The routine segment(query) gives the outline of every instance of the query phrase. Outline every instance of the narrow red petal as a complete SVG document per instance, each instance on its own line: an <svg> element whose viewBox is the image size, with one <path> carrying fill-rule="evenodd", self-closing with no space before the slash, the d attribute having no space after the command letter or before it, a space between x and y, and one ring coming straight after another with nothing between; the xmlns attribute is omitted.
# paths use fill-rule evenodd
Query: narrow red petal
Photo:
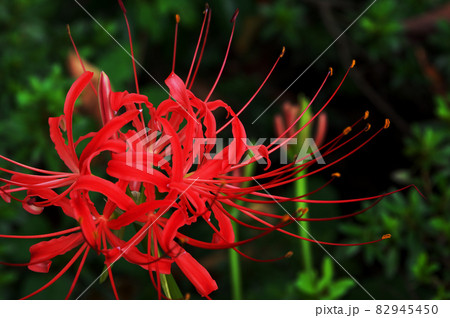
<svg viewBox="0 0 450 318"><path fill-rule="evenodd" d="M36 272L47 273L49 270L51 264L50 260L56 256L64 254L83 243L84 239L81 233L74 233L67 236L63 236L59 238L46 241L38 243L30 247L30 255L31 253L30 263L34 263L28 266L29 269Z"/></svg>

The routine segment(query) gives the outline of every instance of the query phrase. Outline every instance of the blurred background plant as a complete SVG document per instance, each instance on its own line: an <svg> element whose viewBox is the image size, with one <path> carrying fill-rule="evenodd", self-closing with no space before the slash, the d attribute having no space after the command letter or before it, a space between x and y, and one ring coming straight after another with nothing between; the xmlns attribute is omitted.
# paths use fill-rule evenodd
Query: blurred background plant
<svg viewBox="0 0 450 318"><path fill-rule="evenodd" d="M328 139L334 136L369 109L373 125L381 125L385 116L391 119L393 126L362 151L335 167L343 176L321 193L321 199L350 198L382 193L412 182L424 192L427 202L412 190L387 198L370 211L354 219L310 225L309 231L318 239L343 242L358 242L390 232L393 239L373 245L357 248L326 248L376 298L450 298L449 220L450 180L450 106L448 85L450 77L449 35L450 4L443 0L378 1L252 126L252 121L339 36L372 1L338 0L255 0L245 1L215 0L209 2L213 12L210 34L194 92L204 98L219 70L230 31L229 19L236 8L240 9L235 39L225 73L213 97L222 99L238 110L256 89L282 48L286 45L286 54L268 83L242 117L252 139L268 135L268 130L283 101L296 102L299 93L311 98L328 70L333 65L336 74L327 84L314 109L326 99L354 57L357 65L327 110L329 118ZM50 170L61 170L63 166L50 143L47 118L62 113L65 95L73 79L69 59L72 48L65 25L70 24L73 37L83 58L108 74L116 90L133 90L131 60L117 45L74 1L17 0L0 2L0 154ZM241 260L242 297L246 299L321 298L367 299L368 295L351 280L317 245L311 244L311 254L314 270L307 273L302 267L302 255L297 241L274 234L265 239L242 247L247 254L277 257L290 250L294 251L293 258L270 264ZM126 4L132 29L137 60L161 83L170 72L175 12L181 14L176 73L187 74L201 22L204 1L158 0L127 0ZM0 233L41 233L66 226L57 211L49 210L39 217L28 215L18 204L2 204L0 212ZM48 277L19 268L0 268L0 299L18 298L47 281ZM127 34L119 7L108 1L78 0L121 43L127 48ZM227 251L194 254L206 265L221 286L213 298L232 298ZM118 262L115 267L119 287L128 298L153 298L151 283L133 284L135 280L148 282L144 274ZM3 239L0 243L0 259L21 262L28 260L28 248L33 242L11 242ZM79 102L76 131L81 134L98 126L95 111L85 99ZM166 98L165 92L140 69L139 74L142 90L154 104ZM356 203L343 206L310 207L310 213L321 217L337 215L360 209ZM93 257L82 276L81 286L87 286L104 267ZM69 276L38 297L57 298L70 284ZM109 288L97 285L84 296L91 298L111 298ZM311 188L322 185L332 171L307 179ZM191 286L180 280L180 290L196 295ZM295 195L294 187L285 190L284 194ZM296 210L295 206L285 205L286 210ZM238 233L244 239L252 233Z"/></svg>

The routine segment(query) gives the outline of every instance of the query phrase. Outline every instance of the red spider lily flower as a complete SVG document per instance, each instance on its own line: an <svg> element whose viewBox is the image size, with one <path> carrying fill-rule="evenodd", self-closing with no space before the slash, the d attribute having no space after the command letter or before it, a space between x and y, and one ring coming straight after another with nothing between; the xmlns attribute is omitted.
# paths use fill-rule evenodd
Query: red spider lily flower
<svg viewBox="0 0 450 318"><path fill-rule="evenodd" d="M176 16L175 42L172 70L165 82L169 90L169 98L155 107L139 91L131 35L125 8L119 0L128 30L137 93L113 92L105 73L100 74L98 92L90 82L93 74L87 70L74 83L67 94L63 116L49 119L51 138L58 154L71 172L55 172L34 168L1 156L0 158L32 171L29 175L1 168L10 178L1 178L0 194L5 201L18 200L31 214L41 214L44 208L51 205L60 207L65 215L75 220L78 226L54 233L28 236L0 235L0 238L37 239L51 239L33 245L30 249L30 261L22 264L2 264L26 266L32 271L45 273L49 271L53 258L77 249L69 263L48 283L24 298L30 297L50 286L81 257L77 272L66 298L71 296L90 250L103 255L115 297L119 298L111 268L112 264L122 258L148 271L151 282L157 290L159 298L163 298L161 274L170 274L173 266L178 266L200 295L206 298L219 287L207 270L187 251L192 247L207 249L233 249L243 256L256 261L264 261L243 253L235 248L276 231L304 240L318 242L289 232L284 227L294 222L337 220L365 212L368 208L351 214L330 218L303 218L305 210L295 215L265 212L236 203L237 199L243 202L265 204L281 204L288 201L326 204L375 200L374 205L384 197L409 187L384 194L344 200L305 200L304 197L319 191L337 177L336 172L325 185L309 193L293 198L271 195L269 189L287 186L297 180L328 169L364 146L389 125L389 120L373 134L358 142L369 129L369 125L359 128L359 124L367 118L366 114L336 137L319 148L323 158L327 158L347 144L357 142L353 149L328 163L317 167L317 159L300 164L294 162L270 171L270 155L288 143L284 138L294 138L320 115L334 97L354 63L350 66L342 80L327 102L315 113L305 126L295 130L295 125L314 101L332 72L329 71L314 98L302 113L290 116L278 134L278 138L268 145L248 145L246 129L239 117L262 88L284 54L284 48L261 85L239 112L235 113L231 107L221 100L209 101L225 67L233 36L238 12L233 15L231 35L219 74L206 98L200 100L191 90L202 58L210 23L211 9L206 8L199 38L187 78L184 82L175 72L176 40L180 18ZM72 122L75 101L89 84L97 96L103 126L97 131L89 133L75 141ZM91 174L91 161L105 151L110 154L106 172L111 179L104 179ZM185 232L193 223L203 223L211 229L211 240L202 240L191 237ZM250 177L242 176L232 172L257 161L266 161L265 172ZM236 241L232 222L260 232L255 236L244 240ZM233 140L216 154L220 132L230 125ZM101 193L107 201L100 212L89 196L94 193ZM218 108L227 112L229 122L217 129L216 116ZM236 218L226 210L232 206L256 223L251 224ZM140 227L130 239L125 241L118 230L136 226ZM358 245L374 243L388 237L384 236L369 242L347 244L328 242L319 243L334 245ZM83 140L89 140L78 156L76 151ZM150 121L144 122L143 111L149 111ZM26 192L25 199L17 198L15 193ZM86 68L73 45L83 70ZM289 256L289 252L276 259ZM62 131L66 132L67 145ZM242 186L251 180L252 185ZM308 173L300 174L307 167ZM249 159L248 152L255 154Z"/></svg>

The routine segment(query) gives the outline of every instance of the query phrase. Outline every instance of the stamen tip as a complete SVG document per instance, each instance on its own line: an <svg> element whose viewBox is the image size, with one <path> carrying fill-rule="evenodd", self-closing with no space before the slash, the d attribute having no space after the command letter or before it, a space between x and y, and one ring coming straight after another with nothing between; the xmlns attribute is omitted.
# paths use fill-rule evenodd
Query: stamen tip
<svg viewBox="0 0 450 318"><path fill-rule="evenodd" d="M391 234L386 234L382 236L382 240L389 239L391 238Z"/></svg>
<svg viewBox="0 0 450 318"><path fill-rule="evenodd" d="M191 294L190 293L186 293L184 299L185 300L190 300L191 296Z"/></svg>
<svg viewBox="0 0 450 318"><path fill-rule="evenodd" d="M390 124L390 120L388 119L386 119L385 122L384 129L385 129L389 128Z"/></svg>
<svg viewBox="0 0 450 318"><path fill-rule="evenodd" d="M285 52L285 46L283 46L281 54L280 53L280 58L282 58L284 56Z"/></svg>
<svg viewBox="0 0 450 318"><path fill-rule="evenodd" d="M333 68L331 67L329 67L329 70L330 76L333 76Z"/></svg>
<svg viewBox="0 0 450 318"><path fill-rule="evenodd" d="M296 210L298 211L296 211L299 216L299 217L303 217L309 210L309 208L307 207L301 207Z"/></svg>
<svg viewBox="0 0 450 318"><path fill-rule="evenodd" d="M350 68L354 68L354 67L356 63L356 62L353 58L352 63L350 67Z"/></svg>
<svg viewBox="0 0 450 318"><path fill-rule="evenodd" d="M289 221L291 217L290 215L286 214L282 217L281 221L284 222L282 223Z"/></svg>
<svg viewBox="0 0 450 318"><path fill-rule="evenodd" d="M293 255L294 254L293 251L288 251L285 255L284 257L287 258L291 258Z"/></svg>
<svg viewBox="0 0 450 318"><path fill-rule="evenodd" d="M343 132L344 135L346 135L350 133L352 129L350 126L346 128L345 128Z"/></svg>
<svg viewBox="0 0 450 318"><path fill-rule="evenodd" d="M118 0L119 5L124 14L126 14L126 10L124 5L122 1L123 0Z"/></svg>
<svg viewBox="0 0 450 318"><path fill-rule="evenodd" d="M369 131L371 127L371 124L369 123L367 123L365 128L364 129L365 132Z"/></svg>
<svg viewBox="0 0 450 318"><path fill-rule="evenodd" d="M176 22L177 24L180 23L180 15L178 14L175 15Z"/></svg>
<svg viewBox="0 0 450 318"><path fill-rule="evenodd" d="M364 118L365 121L369 116L369 111L365 111Z"/></svg>
<svg viewBox="0 0 450 318"><path fill-rule="evenodd" d="M334 174L333 172L331 176L336 178L340 178L341 176L342 175L338 172L335 172Z"/></svg>
<svg viewBox="0 0 450 318"><path fill-rule="evenodd" d="M188 239L186 238L180 237L179 240L180 244L185 245L183 244L187 243Z"/></svg>
<svg viewBox="0 0 450 318"><path fill-rule="evenodd" d="M203 12L203 14L209 13L208 12L210 8L208 3L205 3L205 10Z"/></svg>
<svg viewBox="0 0 450 318"><path fill-rule="evenodd" d="M230 21L231 23L235 23L237 17L239 13L239 9L236 9Z"/></svg>

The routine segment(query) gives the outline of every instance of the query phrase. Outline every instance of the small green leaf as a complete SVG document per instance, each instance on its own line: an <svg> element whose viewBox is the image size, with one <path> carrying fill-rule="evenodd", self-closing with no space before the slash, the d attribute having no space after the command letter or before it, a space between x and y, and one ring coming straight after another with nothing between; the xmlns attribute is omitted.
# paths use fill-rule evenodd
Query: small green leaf
<svg viewBox="0 0 450 318"><path fill-rule="evenodd" d="M102 273L100 277L99 282L101 284L105 282L109 275L108 270L106 269L108 269L107 265L105 265L102 271ZM111 266L112 267L113 263Z"/></svg>
<svg viewBox="0 0 450 318"><path fill-rule="evenodd" d="M322 277L318 283L317 286L317 290L320 292L326 289L327 286L331 285L334 274L333 261L329 258L327 257L323 259L322 268Z"/></svg>
<svg viewBox="0 0 450 318"><path fill-rule="evenodd" d="M330 286L328 295L324 298L328 300L333 300L341 298L344 295L355 285L354 281L348 278L346 278L337 281Z"/></svg>
<svg viewBox="0 0 450 318"><path fill-rule="evenodd" d="M160 275L161 279L161 282L164 293L168 299L179 300L184 299L184 297L179 288L175 280L171 274L162 274Z"/></svg>
<svg viewBox="0 0 450 318"><path fill-rule="evenodd" d="M317 293L317 286L316 279L317 281L317 276L316 272L312 271L305 271L300 273L297 280L295 284L299 291L300 291L308 295L316 295Z"/></svg>

